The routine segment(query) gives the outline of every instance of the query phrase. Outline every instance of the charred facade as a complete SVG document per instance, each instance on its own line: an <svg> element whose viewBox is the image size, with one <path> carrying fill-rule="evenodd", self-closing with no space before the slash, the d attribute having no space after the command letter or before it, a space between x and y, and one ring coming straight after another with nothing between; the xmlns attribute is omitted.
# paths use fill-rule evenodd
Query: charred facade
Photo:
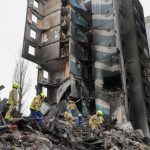
<svg viewBox="0 0 150 150"><path fill-rule="evenodd" d="M75 99L82 97L94 97L94 100L88 106L93 112L97 109L101 109L109 120L118 119L117 124L131 121L134 127L142 129L146 135L149 135L149 100L150 92L148 74L148 60L149 56L147 40L144 19L143 10L141 5L138 0L128 0L128 2L121 0L88 0L84 1L72 0L28 0L27 13L22 57L38 64L38 77L37 92L41 92L43 87L47 88L47 93L51 103L56 102L58 103L67 96L70 95ZM45 78L44 71L47 71L49 77Z"/></svg>

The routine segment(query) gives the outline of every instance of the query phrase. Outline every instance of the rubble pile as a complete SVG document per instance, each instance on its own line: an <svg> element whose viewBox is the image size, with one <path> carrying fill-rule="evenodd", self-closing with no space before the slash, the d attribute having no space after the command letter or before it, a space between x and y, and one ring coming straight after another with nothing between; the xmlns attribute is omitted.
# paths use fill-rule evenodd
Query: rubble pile
<svg viewBox="0 0 150 150"><path fill-rule="evenodd" d="M89 118L92 116L87 116L83 119L84 121L82 125L78 126L76 123L76 117L73 118L73 122L67 122L64 117L64 112L66 109L66 105L64 101L63 101L55 106L51 107L49 111L45 113L43 120L43 126L39 127L37 120L31 117L21 118L20 115L16 114L18 118L14 118L13 122L10 123L18 128L8 128L8 130L0 130L0 150L88 150L101 150L99 149L106 150L150 150L150 139L144 136L143 132L140 130L133 130L130 122L125 124L116 125L117 120L113 120L110 124L107 120L100 128L101 129L91 134L91 128L89 125ZM1 114L1 125L5 125L5 120L4 122L3 117ZM2 109L6 105L0 105L0 112L6 111Z"/></svg>
<svg viewBox="0 0 150 150"><path fill-rule="evenodd" d="M90 137L90 130L89 125L85 123L83 127L78 127L74 124L71 124L62 120L55 119L51 119L48 124L41 129L40 130L36 130L34 125L32 121L28 122L29 121L23 122L24 123L18 125L18 130L12 131L6 131L1 133L0 136L0 150L87 150L85 149L92 150L98 150L102 149L107 150L149 150L150 148L150 139L145 137L144 136L140 129L135 131L128 129L124 130L119 128L110 126L100 132L98 135L94 135L94 137Z"/></svg>

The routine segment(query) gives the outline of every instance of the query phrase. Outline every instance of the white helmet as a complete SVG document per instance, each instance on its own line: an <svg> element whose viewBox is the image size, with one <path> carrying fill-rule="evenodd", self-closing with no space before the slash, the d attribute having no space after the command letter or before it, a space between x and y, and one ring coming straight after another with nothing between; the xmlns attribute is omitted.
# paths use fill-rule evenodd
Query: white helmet
<svg viewBox="0 0 150 150"><path fill-rule="evenodd" d="M80 117L82 117L82 114L77 115Z"/></svg>

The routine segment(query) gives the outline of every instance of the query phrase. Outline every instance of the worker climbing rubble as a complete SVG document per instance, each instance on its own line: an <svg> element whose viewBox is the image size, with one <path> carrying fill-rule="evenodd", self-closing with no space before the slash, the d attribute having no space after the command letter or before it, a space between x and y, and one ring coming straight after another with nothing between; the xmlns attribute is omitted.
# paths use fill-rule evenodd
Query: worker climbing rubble
<svg viewBox="0 0 150 150"><path fill-rule="evenodd" d="M0 127L0 149L23 149L54 150L58 149L61 150L67 149L72 150L97 150L102 149L106 150L111 149L116 150L120 150L124 149L129 150L149 150L150 144L150 139L144 136L141 130L135 130L127 128L123 129L122 127L120 128L114 125L109 124L110 128L104 130L106 131L101 132L100 136L94 136L95 138L89 136L89 132L91 128L95 131L101 129L102 122L104 121L103 116L103 112L99 110L99 111L88 120L88 116L85 120L81 120L83 119L80 113L76 119L76 120L74 118L70 112L65 112L66 122L60 117L57 118L54 112L55 108L60 108L60 104L56 104L56 106L52 109L50 111L46 116L48 117L48 123L44 125L40 131L34 128L35 123L31 121L33 119L27 117L25 121L19 118L18 117L19 121L14 121L9 125L5 125L2 121L2 125ZM41 95L37 95L42 99ZM73 122L76 121L76 126ZM67 123L70 121L71 125ZM91 123L89 125L88 121ZM80 126L77 125L82 125Z"/></svg>
<svg viewBox="0 0 150 150"><path fill-rule="evenodd" d="M75 116L77 115L77 107L74 101L73 102L71 98L73 97L69 97L69 102L67 106L67 108L71 113L74 117Z"/></svg>
<svg viewBox="0 0 150 150"><path fill-rule="evenodd" d="M40 93L40 95L38 95L35 97L34 98L30 106L31 116L33 118L38 120L38 123L41 128L42 126L43 120L43 116L41 111L40 110L40 109L42 105L43 100L47 97L46 96L44 93Z"/></svg>
<svg viewBox="0 0 150 150"><path fill-rule="evenodd" d="M65 111L64 116L65 120L70 123L72 124L73 122L73 115L69 112Z"/></svg>
<svg viewBox="0 0 150 150"><path fill-rule="evenodd" d="M103 116L103 112L100 110L98 110L95 115L91 116L90 121L89 119L89 124L91 128L92 132L91 131L91 136L92 138L94 133L95 134L99 133L99 132L101 128L102 123L103 125L104 120Z"/></svg>
<svg viewBox="0 0 150 150"><path fill-rule="evenodd" d="M8 102L9 108L5 116L5 120L8 121L8 122L13 120L14 116L13 115L13 111L17 105L18 101L18 91L17 91L19 88L19 84L16 82L14 82L12 88L14 88L10 91L9 95L9 99Z"/></svg>
<svg viewBox="0 0 150 150"><path fill-rule="evenodd" d="M82 127L83 125L83 120L84 122L82 115L83 114L79 114L76 120L76 123L78 127Z"/></svg>

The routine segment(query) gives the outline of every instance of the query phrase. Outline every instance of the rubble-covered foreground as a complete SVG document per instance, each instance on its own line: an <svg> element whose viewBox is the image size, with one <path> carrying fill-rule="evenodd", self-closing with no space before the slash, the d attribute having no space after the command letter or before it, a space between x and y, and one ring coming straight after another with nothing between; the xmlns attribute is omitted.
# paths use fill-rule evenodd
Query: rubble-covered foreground
<svg viewBox="0 0 150 150"><path fill-rule="evenodd" d="M11 131L6 131L2 133L0 133L0 150L88 150L101 150L99 149L106 150L150 150L150 139L149 139L145 137L144 136L140 130L138 130L134 131L129 129L123 130L115 127L109 126L107 126L107 130L102 130L99 135L94 135L94 137L90 138L90 129L86 123L85 123L83 127L78 127L74 124L75 125L72 125L62 120L55 119L51 119L47 124L47 125L40 130L35 130L36 126L35 127L35 122L33 120L23 121L19 122L18 129L19 130Z"/></svg>

